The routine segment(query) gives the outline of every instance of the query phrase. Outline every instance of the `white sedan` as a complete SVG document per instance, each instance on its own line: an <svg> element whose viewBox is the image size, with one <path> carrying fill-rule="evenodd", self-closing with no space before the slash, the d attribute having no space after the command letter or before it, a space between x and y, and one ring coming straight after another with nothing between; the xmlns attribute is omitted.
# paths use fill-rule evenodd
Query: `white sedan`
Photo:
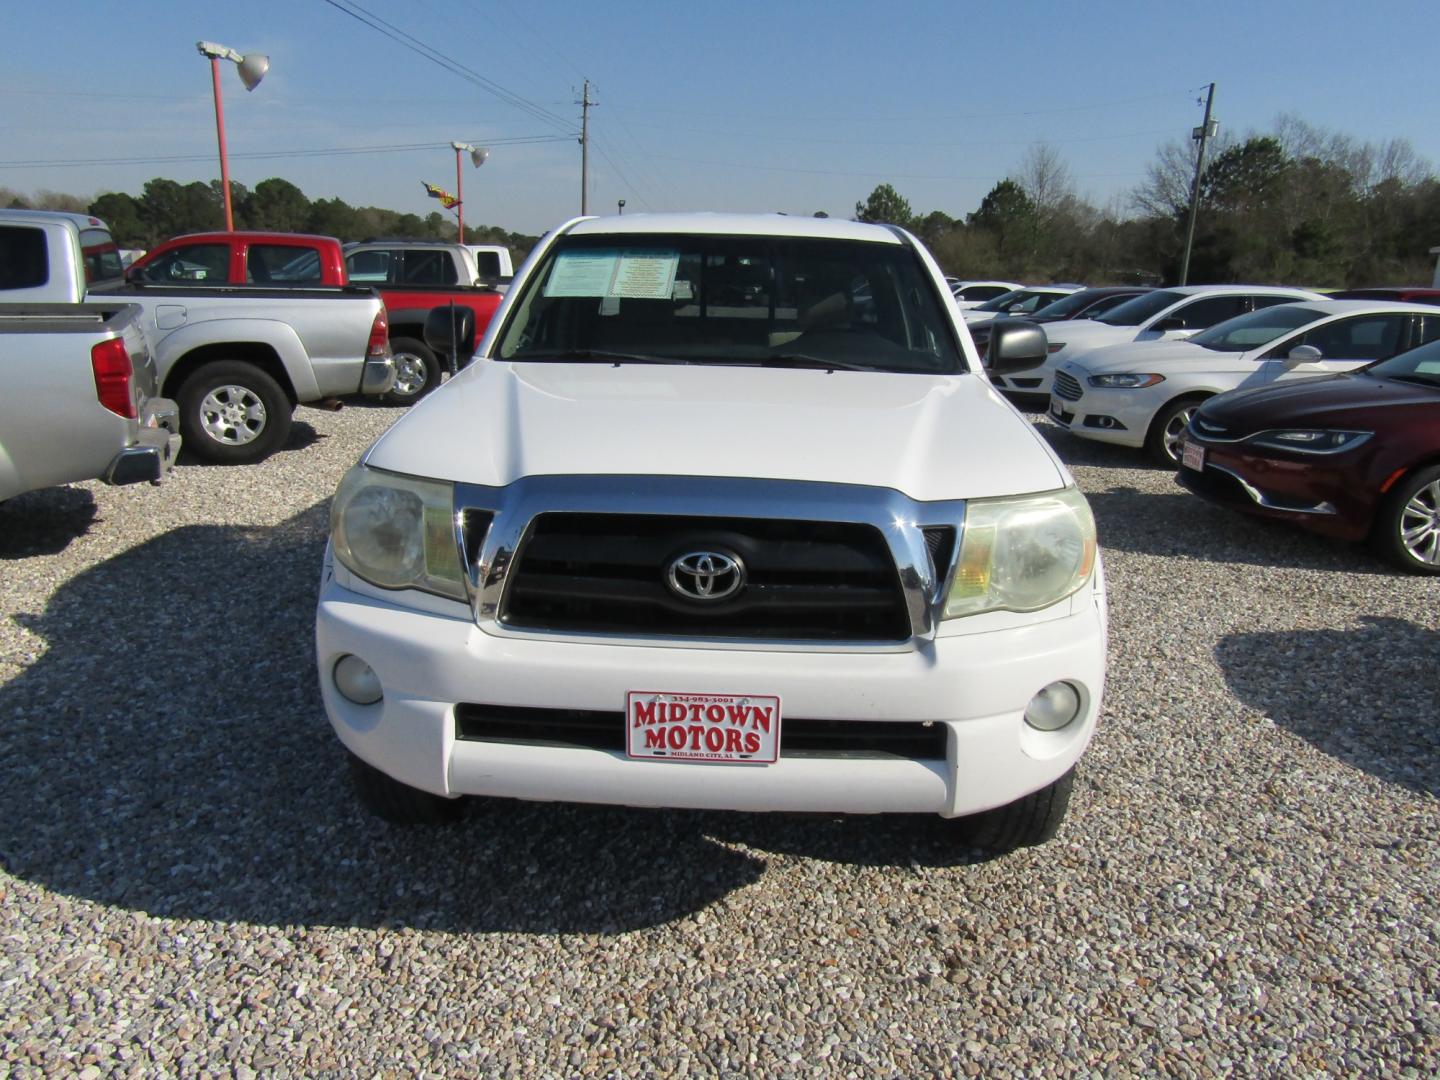
<svg viewBox="0 0 1440 1080"><path fill-rule="evenodd" d="M1074 285L1048 285L1019 288L978 306L963 311L962 315L968 325L980 324L1001 316L1022 318L1040 311L1057 300L1081 290L1082 286Z"/></svg>
<svg viewBox="0 0 1440 1080"><path fill-rule="evenodd" d="M1022 287L1019 283L994 280L947 280L950 286L955 306L962 311L973 308Z"/></svg>
<svg viewBox="0 0 1440 1080"><path fill-rule="evenodd" d="M1049 409L1050 417L1079 437L1147 450L1163 465L1178 465L1184 431L1202 402L1215 394L1285 380L1331 374L1355 369L1440 337L1440 315L1429 305L1352 301L1319 301L1280 305L1236 317L1183 341L1130 343L1099 349L1063 364L1055 374Z"/></svg>
<svg viewBox="0 0 1440 1080"><path fill-rule="evenodd" d="M1126 342L1145 342L1180 339L1252 310L1302 300L1324 301L1322 295L1301 289L1248 285L1200 285L1151 291L1110 309L1095 318L1052 323L1045 326L1050 352L1043 366L994 379L999 388L1022 394L1049 394L1055 370L1059 365L1094 349Z"/></svg>

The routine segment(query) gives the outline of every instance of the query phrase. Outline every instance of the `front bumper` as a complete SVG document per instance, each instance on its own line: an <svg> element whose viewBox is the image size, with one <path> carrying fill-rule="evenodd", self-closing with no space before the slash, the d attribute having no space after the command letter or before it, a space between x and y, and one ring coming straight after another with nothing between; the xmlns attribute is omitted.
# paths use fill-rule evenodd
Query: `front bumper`
<svg viewBox="0 0 1440 1080"><path fill-rule="evenodd" d="M1045 621L936 639L906 652L772 651L579 642L486 634L458 604L452 617L402 606L343 587L328 556L317 613L317 661L324 705L339 738L356 755L406 784L443 795L481 795L654 807L854 813L929 812L952 818L1007 804L1056 780L1076 762L1091 738L1101 704L1105 664L1105 610L1103 585L1064 602L1066 614ZM459 739L455 705L469 703L554 709L623 710L627 691L656 689L702 693L762 693L780 696L784 716L819 720L930 721L946 728L944 760L914 760L894 755L806 754L765 766L633 761L618 752L550 744ZM1060 678L1082 687L1081 715L1061 732L1040 732L1024 723L1023 712L1036 691ZM338 694L333 677L335 663L346 654L357 655L377 671L385 696L375 705L358 706Z"/></svg>
<svg viewBox="0 0 1440 1080"><path fill-rule="evenodd" d="M1145 390L1098 390L1086 388L1078 400L1068 400L1051 391L1048 412L1052 419L1082 438L1135 448L1143 447L1156 409Z"/></svg>
<svg viewBox="0 0 1440 1080"><path fill-rule="evenodd" d="M1296 460L1241 451L1235 444L1208 442L1187 431L1185 441L1205 451L1203 468L1199 471L1182 465L1176 477L1181 486L1208 501L1230 507L1252 515L1292 523L1317 533L1351 541L1361 541L1369 534L1380 496L1366 480L1366 470L1358 462L1346 461L1355 454L1309 460Z"/></svg>
<svg viewBox="0 0 1440 1080"><path fill-rule="evenodd" d="M392 389L397 375L396 367L392 356L387 355L383 357L368 357L364 365L360 393L364 395L376 396L386 393Z"/></svg>
<svg viewBox="0 0 1440 1080"><path fill-rule="evenodd" d="M181 446L181 437L178 431L178 408L172 400L161 398L150 398L141 412L138 431L134 442L117 453L101 476L102 482L118 486L141 482L158 483L172 471Z"/></svg>

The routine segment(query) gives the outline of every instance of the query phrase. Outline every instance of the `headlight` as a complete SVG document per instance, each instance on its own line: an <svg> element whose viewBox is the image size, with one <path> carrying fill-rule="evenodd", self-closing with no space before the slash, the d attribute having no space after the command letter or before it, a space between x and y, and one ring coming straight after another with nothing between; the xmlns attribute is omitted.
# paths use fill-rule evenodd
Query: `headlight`
<svg viewBox="0 0 1440 1080"><path fill-rule="evenodd" d="M955 618L992 610L1033 611L1053 605L1078 590L1091 576L1096 556L1096 533L1093 516L1084 496L1074 487L1039 495L997 499L972 500L968 503L956 574L941 617Z"/></svg>
<svg viewBox="0 0 1440 1080"><path fill-rule="evenodd" d="M418 589L463 601L467 599L454 527L453 490L449 483L384 472L361 465L351 469L343 478L331 505L331 534L334 553L341 563L363 580L386 589Z"/></svg>
<svg viewBox="0 0 1440 1080"><path fill-rule="evenodd" d="M1252 445L1316 454L1330 454L1354 448L1369 439L1373 433L1366 431L1314 429L1292 429L1261 432L1247 440Z"/></svg>
<svg viewBox="0 0 1440 1080"><path fill-rule="evenodd" d="M1152 386L1164 381L1164 375L1149 373L1121 373L1089 376L1088 382L1091 387L1098 388L1142 388Z"/></svg>

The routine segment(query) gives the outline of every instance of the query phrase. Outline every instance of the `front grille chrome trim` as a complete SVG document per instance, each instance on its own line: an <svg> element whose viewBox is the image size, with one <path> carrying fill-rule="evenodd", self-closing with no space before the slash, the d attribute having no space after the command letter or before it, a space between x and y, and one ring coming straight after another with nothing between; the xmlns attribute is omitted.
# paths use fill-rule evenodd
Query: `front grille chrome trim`
<svg viewBox="0 0 1440 1080"><path fill-rule="evenodd" d="M682 648L725 648L773 651L913 651L934 639L959 543L951 544L948 566L932 567L924 529L948 526L963 536L964 500L921 502L891 489L845 484L740 478L679 476L577 475L524 477L505 487L455 484L456 539L464 560L466 585L475 622L482 631L496 637L635 644ZM910 638L903 641L808 640L755 638L717 638L560 631L511 627L501 621L509 581L533 519L550 512L821 521L871 525L880 532L894 562L909 620ZM465 521L484 522L486 530L482 544L466 534Z"/></svg>

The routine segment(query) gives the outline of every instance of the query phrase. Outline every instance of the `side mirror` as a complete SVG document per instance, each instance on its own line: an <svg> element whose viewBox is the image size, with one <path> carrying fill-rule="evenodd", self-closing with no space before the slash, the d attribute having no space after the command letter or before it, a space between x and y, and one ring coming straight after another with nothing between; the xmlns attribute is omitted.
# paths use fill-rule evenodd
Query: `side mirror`
<svg viewBox="0 0 1440 1080"><path fill-rule="evenodd" d="M988 323L989 337L985 366L990 372L1001 375L1033 369L1044 365L1048 352L1048 342L1044 329L1037 324L1023 320L1001 318Z"/></svg>
<svg viewBox="0 0 1440 1080"><path fill-rule="evenodd" d="M469 363L476 349L475 333L476 329L475 312L470 308L452 304L435 308L428 313L424 327L424 340L430 348L448 358L452 374Z"/></svg>
<svg viewBox="0 0 1440 1080"><path fill-rule="evenodd" d="M1170 332L1187 329L1186 324L1184 319L1178 316L1171 316L1160 320L1156 323L1152 325L1151 330L1159 332Z"/></svg>
<svg viewBox="0 0 1440 1080"><path fill-rule="evenodd" d="M1294 365L1319 362L1323 357L1322 351L1315 346L1302 344L1291 349L1286 358L1287 365Z"/></svg>

